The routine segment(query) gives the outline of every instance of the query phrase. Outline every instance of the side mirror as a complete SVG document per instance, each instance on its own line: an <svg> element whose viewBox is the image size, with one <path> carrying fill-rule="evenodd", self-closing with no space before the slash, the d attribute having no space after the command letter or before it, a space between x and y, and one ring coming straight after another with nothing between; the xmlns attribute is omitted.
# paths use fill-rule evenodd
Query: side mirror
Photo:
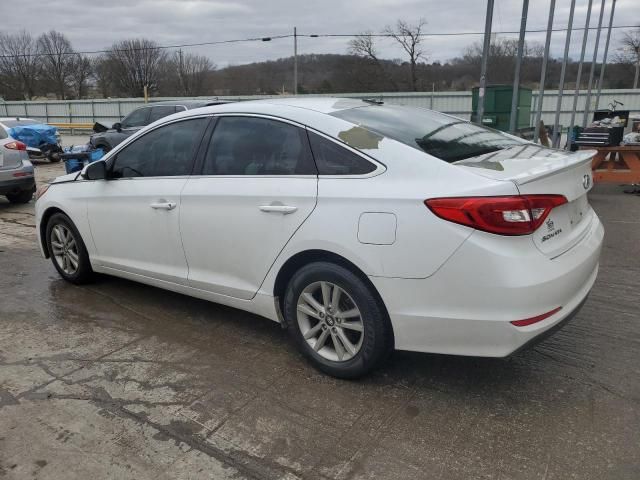
<svg viewBox="0 0 640 480"><path fill-rule="evenodd" d="M89 180L101 180L106 179L106 175L107 171L106 166L106 162L101 159L86 166L81 175L84 179Z"/></svg>
<svg viewBox="0 0 640 480"><path fill-rule="evenodd" d="M122 126L120 122L117 122L112 125L112 128L119 132L121 132L122 128Z"/></svg>

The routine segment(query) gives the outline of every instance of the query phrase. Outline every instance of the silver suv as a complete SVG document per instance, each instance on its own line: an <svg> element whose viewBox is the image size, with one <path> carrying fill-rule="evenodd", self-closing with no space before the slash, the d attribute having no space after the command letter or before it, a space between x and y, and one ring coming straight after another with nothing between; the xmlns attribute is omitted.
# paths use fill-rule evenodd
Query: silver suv
<svg viewBox="0 0 640 480"><path fill-rule="evenodd" d="M31 199L36 188L35 183L34 168L28 157L27 147L24 143L10 137L4 128L0 128L0 195L4 195L12 203L28 203Z"/></svg>

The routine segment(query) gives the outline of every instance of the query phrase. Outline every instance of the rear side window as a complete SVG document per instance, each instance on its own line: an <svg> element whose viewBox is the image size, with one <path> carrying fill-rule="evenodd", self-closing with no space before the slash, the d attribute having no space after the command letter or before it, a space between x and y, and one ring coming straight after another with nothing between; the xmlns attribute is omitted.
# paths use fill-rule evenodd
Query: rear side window
<svg viewBox="0 0 640 480"><path fill-rule="evenodd" d="M135 140L117 154L111 172L111 178L155 177L160 176L179 176L191 174L194 152L199 143L208 119L201 118L177 122L157 128Z"/></svg>
<svg viewBox="0 0 640 480"><path fill-rule="evenodd" d="M293 125L269 119L253 117L219 117L205 157L202 174L207 175L316 175L316 170L308 146L304 130Z"/></svg>
<svg viewBox="0 0 640 480"><path fill-rule="evenodd" d="M148 123L152 123L162 118L172 114L176 112L176 106L162 106L156 106L152 107Z"/></svg>
<svg viewBox="0 0 640 480"><path fill-rule="evenodd" d="M336 143L326 139L319 135L312 132L308 132L311 147L316 164L320 175L361 175L373 172L377 166Z"/></svg>
<svg viewBox="0 0 640 480"><path fill-rule="evenodd" d="M336 111L332 115L427 153L435 157L450 163L515 146L521 146L528 142L507 135L501 132L426 109L405 107L396 105L377 105Z"/></svg>

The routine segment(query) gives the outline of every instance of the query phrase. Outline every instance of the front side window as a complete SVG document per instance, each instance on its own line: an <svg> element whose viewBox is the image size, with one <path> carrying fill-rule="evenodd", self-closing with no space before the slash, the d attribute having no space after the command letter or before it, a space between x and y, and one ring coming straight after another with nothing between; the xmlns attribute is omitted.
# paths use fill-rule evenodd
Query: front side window
<svg viewBox="0 0 640 480"><path fill-rule="evenodd" d="M314 158L320 175L361 175L373 172L377 166L343 147L312 132L309 132L309 138Z"/></svg>
<svg viewBox="0 0 640 480"><path fill-rule="evenodd" d="M135 127L139 127L147 125L149 123L148 120L150 108L144 107L136 110L130 113L121 123L123 128Z"/></svg>
<svg viewBox="0 0 640 480"><path fill-rule="evenodd" d="M161 106L155 106L151 108L150 116L148 123L152 123L162 118L172 114L176 112L176 106L171 106L163 105Z"/></svg>
<svg viewBox="0 0 640 480"><path fill-rule="evenodd" d="M450 163L515 146L521 146L528 142L510 136L496 130L451 117L447 115L425 109L404 107L396 105L377 105L336 111L332 115L425 152L435 157Z"/></svg>
<svg viewBox="0 0 640 480"><path fill-rule="evenodd" d="M193 157L207 123L207 119L200 118L177 122L157 128L135 140L118 152L112 167L110 177L115 178L174 176L190 175L192 167Z"/></svg>
<svg viewBox="0 0 640 480"><path fill-rule="evenodd" d="M250 117L219 117L205 157L202 174L207 175L303 175L316 174L315 166L310 154L304 130L293 125L269 119Z"/></svg>

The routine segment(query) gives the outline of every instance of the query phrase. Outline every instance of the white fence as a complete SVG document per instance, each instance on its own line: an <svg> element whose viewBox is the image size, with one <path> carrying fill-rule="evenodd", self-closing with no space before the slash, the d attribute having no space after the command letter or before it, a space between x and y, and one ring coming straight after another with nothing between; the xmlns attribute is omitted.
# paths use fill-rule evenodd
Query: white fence
<svg viewBox="0 0 640 480"><path fill-rule="evenodd" d="M0 116L15 117L27 117L53 123L92 123L96 121L113 122L117 121L145 102L140 97L127 99L109 99L54 101L14 101L0 102ZM379 98L388 103L425 107L465 118L470 118L472 108L471 91L458 92L354 93L324 95L357 98ZM599 109L604 109L615 99L625 104L619 110L630 110L632 115L640 116L640 90L623 89L619 90L603 90L599 104ZM558 92L549 90L544 93L542 118L546 125L553 124ZM561 108L560 124L568 127L573 101L573 91L564 92ZM576 119L576 124L581 125L586 98L586 91L581 91L579 96ZM245 100L271 98L271 96L225 96L216 98L223 100ZM539 92L533 92L531 124L533 124ZM152 101L174 100L178 97L152 98ZM593 92L590 111L594 110L595 92Z"/></svg>

